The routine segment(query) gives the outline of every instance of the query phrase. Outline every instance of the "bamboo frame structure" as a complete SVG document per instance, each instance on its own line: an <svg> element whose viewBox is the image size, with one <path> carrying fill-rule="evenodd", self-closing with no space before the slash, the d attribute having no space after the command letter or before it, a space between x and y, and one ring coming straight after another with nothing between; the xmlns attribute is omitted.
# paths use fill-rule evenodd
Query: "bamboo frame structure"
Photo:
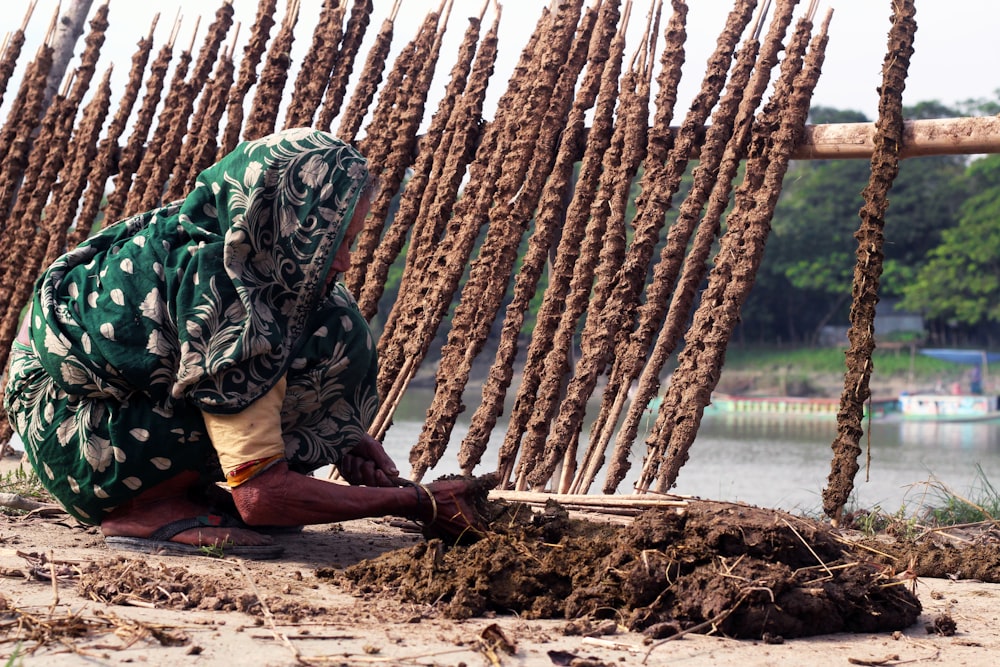
<svg viewBox="0 0 1000 667"><path fill-rule="evenodd" d="M627 400L633 413L646 407L645 395L627 391L637 372L658 377L659 368L646 352L669 312L665 309L690 261L692 286L701 284L702 254L667 253L653 289L643 282L663 220L688 161L698 160L707 180L688 206L682 226L668 232L668 246L686 247L713 181L729 189L747 149L733 150L731 169L713 169L712 151L724 145L731 128L708 115L725 80L732 49L750 17L750 0L732 0L735 23L710 67L696 111L679 126L671 126L686 34L686 0L669 0L674 14L666 28L655 118L650 118L649 92L660 26L659 2L630 65L624 68L626 44L615 46L617 63L590 129L584 127L584 110L594 106L598 80L582 85L571 71L552 103L557 71L585 54L587 24L597 13L619 14L596 0L549 3L491 120L483 118L482 107L495 63L500 6L484 0L477 21L494 5L495 25L484 39L477 24L460 52L460 75L443 100L426 99L453 0L429 15L420 46L411 45L388 63L398 1L382 27L354 90L346 88L374 4L367 0L331 0L323 5L337 12L326 48L338 50L332 65L323 64L303 116L287 115L327 130L347 95L351 100L340 119L341 137L353 141L377 93L378 105L360 143L385 187L380 205L374 207L369 236L380 244L355 255L365 269L346 277L368 320L377 316L387 274L410 238L396 309L387 315L379 343L383 403L370 432L380 439L390 427L399 400L420 367L453 299L461 293L437 375L437 394L420 441L410 453L416 477L435 465L448 445L472 366L498 316L511 277L518 272L516 308L525 309L538 288L541 265L553 262L540 312L551 302L552 332L535 327L519 391L497 469L519 489L585 491L604 464L605 448L617 431L616 459L631 454L635 433L615 426ZM161 201L166 173L151 177L152 162L173 163L162 147L187 148L175 168L170 199L186 191L204 159L231 151L239 137L256 138L274 127L291 69L290 46L296 37L298 2L291 2L263 69L247 123L243 112L275 22L276 0L258 0L257 20L236 81L231 47L218 91L203 90L222 38L209 39L188 81L195 39L177 61L163 111L153 126L180 20L148 73L140 118L122 151L105 218L119 219L128 193ZM55 177L59 151L29 153L30 137L43 120L37 90L24 88L0 134L4 178L0 180L0 201L12 206L20 189L22 209L36 196L39 207L53 194L75 208L83 171L65 188ZM902 135L888 146L889 158L1000 153L999 116L904 121ZM876 122L827 124L802 126L808 104L796 110L795 136L786 133L782 149L791 160L871 159L877 146ZM464 444L458 460L467 475L479 464L513 378L523 315L512 312L507 339L494 360L479 431ZM587 452L576 478L577 444L588 399L609 368L615 375L605 388L608 405L599 447ZM94 193L102 193L111 167L92 164L99 145L98 127L80 125L59 140L88 144L69 153L88 170ZM647 175L634 238L626 249L624 201L648 151ZM616 332L629 328L640 294L658 299L634 352L623 347ZM23 289L0 312L0 371L23 305ZM533 237L535 256L519 256L519 243L535 210L543 210ZM573 368L567 355L583 316L588 351ZM37 196L20 179L27 166L30 185L46 164L52 172ZM429 104L436 103L439 116L423 136L417 132ZM403 204L386 234L391 201L405 181ZM20 48L9 35L0 50L0 60L15 60ZM560 405L562 387L575 372L573 404ZM564 181L571 164L585 164L571 190ZM74 221L61 217L55 237L58 248ZM125 138L123 120L107 135L108 147ZM610 39L593 51L596 66L611 54ZM82 92L90 81L84 70L66 82ZM664 356L671 355L681 324L670 326ZM714 213L702 244L707 249L718 232ZM41 53L29 71L46 69L52 55ZM157 146L146 166L139 162L145 145ZM760 98L745 113L747 136ZM752 31L756 40L769 5L764 6ZM71 248L91 230L85 223L72 238ZM225 0L216 17L234 14L232 2ZM0 61L0 98L6 88L6 66ZM474 241L485 233L479 257L473 261ZM0 278L0 302L13 282ZM154 206L134 200L130 213ZM348 26L340 26L349 5L354 8ZM630 284L614 287L619 271ZM610 364L629 355L628 368ZM218 130L222 111L228 112L224 131ZM459 186L467 175L470 182L459 199ZM188 123L196 99L201 93L198 112ZM35 270L16 278L27 285ZM291 107L302 92L297 80ZM369 270L374 251L379 271ZM130 95L138 95L141 71ZM321 110L318 92L328 89ZM763 68L761 86L772 74ZM728 190L717 205L729 203Z"/></svg>

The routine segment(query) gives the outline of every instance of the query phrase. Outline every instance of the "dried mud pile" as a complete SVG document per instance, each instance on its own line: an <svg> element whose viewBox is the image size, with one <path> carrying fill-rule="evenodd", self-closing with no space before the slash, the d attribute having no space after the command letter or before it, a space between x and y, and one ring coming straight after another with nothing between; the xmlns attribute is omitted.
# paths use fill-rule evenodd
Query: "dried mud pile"
<svg viewBox="0 0 1000 667"><path fill-rule="evenodd" d="M821 523L775 511L724 503L701 503L679 510L648 510L627 526L571 519L561 506L551 502L541 513L519 504L492 504L492 533L473 545L448 548L438 539L386 554L339 571L322 569L317 574L335 578L350 591L363 596L391 596L403 601L440 604L446 617L467 618L491 612L519 615L524 618L609 619L657 638L683 632L718 632L736 638L797 637L838 632L884 632L904 629L917 621L922 605L890 568L874 563L866 551L855 552Z"/></svg>
<svg viewBox="0 0 1000 667"><path fill-rule="evenodd" d="M271 616L292 621L324 614L327 610L299 602L292 596L262 596L261 592L248 586L246 578L209 576L193 573L184 567L173 567L160 563L151 563L133 558L120 557L100 563L90 563L80 571L77 588L80 595L97 602L118 605L147 606L180 610L237 611L258 617L263 616L265 607Z"/></svg>

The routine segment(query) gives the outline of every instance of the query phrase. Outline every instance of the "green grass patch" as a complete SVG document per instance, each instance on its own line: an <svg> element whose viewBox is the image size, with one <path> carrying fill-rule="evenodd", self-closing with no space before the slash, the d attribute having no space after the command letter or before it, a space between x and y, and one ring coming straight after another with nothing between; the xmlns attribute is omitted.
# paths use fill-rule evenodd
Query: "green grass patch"
<svg viewBox="0 0 1000 667"><path fill-rule="evenodd" d="M842 373L846 370L845 349L833 348L793 348L730 346L726 353L725 369L736 371L759 371L772 372L792 367L796 373ZM873 354L873 366L878 375L904 375L913 372L916 378L930 378L943 374L962 372L966 367L918 354L911 356L908 349L894 350L881 350L876 348Z"/></svg>
<svg viewBox="0 0 1000 667"><path fill-rule="evenodd" d="M925 511L925 520L933 526L948 526L997 520L1000 515L1000 493L987 477L981 466L977 466L977 478L967 498L952 491L942 484L933 481L928 484L933 499Z"/></svg>
<svg viewBox="0 0 1000 667"><path fill-rule="evenodd" d="M891 535L901 539L914 539L933 529L989 523L995 523L1000 515L1000 491L987 477L981 466L977 466L977 478L967 496L960 495L935 478L914 486L913 493L920 497L914 502L908 498L896 512L889 512L878 506L868 509L856 509L848 512L849 522L845 525L869 536L882 535Z"/></svg>
<svg viewBox="0 0 1000 667"><path fill-rule="evenodd" d="M0 493L12 494L42 502L56 502L42 484L36 473L31 469L26 470L22 465L17 468L9 471L0 477ZM0 506L0 511L6 514L23 514L24 511Z"/></svg>

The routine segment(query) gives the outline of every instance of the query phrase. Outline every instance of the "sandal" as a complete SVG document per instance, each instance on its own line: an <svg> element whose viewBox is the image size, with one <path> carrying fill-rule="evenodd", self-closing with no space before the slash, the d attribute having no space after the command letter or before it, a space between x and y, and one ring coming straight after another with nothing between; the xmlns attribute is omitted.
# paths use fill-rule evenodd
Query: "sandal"
<svg viewBox="0 0 1000 667"><path fill-rule="evenodd" d="M105 536L105 543L110 547L123 550L151 554L176 555L196 555L214 557L234 556L257 560L267 560L279 558L284 553L284 547L278 544L266 545L243 545L229 544L196 546L173 541L172 538L187 530L206 527L241 527L229 516L214 514L200 516L177 520L162 526L146 538L130 536Z"/></svg>

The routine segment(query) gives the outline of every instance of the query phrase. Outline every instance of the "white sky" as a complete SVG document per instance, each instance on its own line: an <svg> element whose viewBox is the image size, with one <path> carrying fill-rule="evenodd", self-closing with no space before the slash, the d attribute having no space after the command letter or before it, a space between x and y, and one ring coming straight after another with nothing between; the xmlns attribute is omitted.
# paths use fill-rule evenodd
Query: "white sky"
<svg viewBox="0 0 1000 667"><path fill-rule="evenodd" d="M1000 3L995 0L916 0L918 30L903 104L934 100L949 104L972 98L995 98L1000 85L1000 38ZM892 0L820 0L820 15L831 7L834 11L826 60L812 104L861 111L874 120L877 110L878 92ZM162 14L155 36L154 52L166 41L178 10L184 16L178 45L188 46L197 15L203 16L195 47L199 49L206 30L222 0L159 0L155 2L111 0L110 26L98 76L111 61L115 62L114 85L123 87L137 40L146 34L156 11ZM680 119L700 85L706 62L734 0L689 0L687 56L675 118ZM500 60L490 86L488 106L504 92L509 75L545 3L541 0L506 0L501 21ZM465 17L479 13L484 0L456 0L432 95L439 95L446 84L455 51L466 25ZM441 0L402 0L393 46L394 52L412 38L427 11L438 8ZM307 50L322 0L302 0L288 90L294 81L295 69ZM38 0L21 67L34 52L57 4L57 0ZM243 24L237 46L237 65L256 13L257 0L234 0L236 19ZM629 54L634 51L653 0L634 0ZM6 30L18 29L30 0L5 0ZM373 39L394 0L374 0L375 9L367 38ZM495 17L490 9L485 16L483 33ZM13 82L8 87L5 108L14 92ZM287 2L279 0L279 20ZM799 13L808 5L808 0L800 0ZM365 59L361 54L354 75ZM670 9L666 2L664 25Z"/></svg>

